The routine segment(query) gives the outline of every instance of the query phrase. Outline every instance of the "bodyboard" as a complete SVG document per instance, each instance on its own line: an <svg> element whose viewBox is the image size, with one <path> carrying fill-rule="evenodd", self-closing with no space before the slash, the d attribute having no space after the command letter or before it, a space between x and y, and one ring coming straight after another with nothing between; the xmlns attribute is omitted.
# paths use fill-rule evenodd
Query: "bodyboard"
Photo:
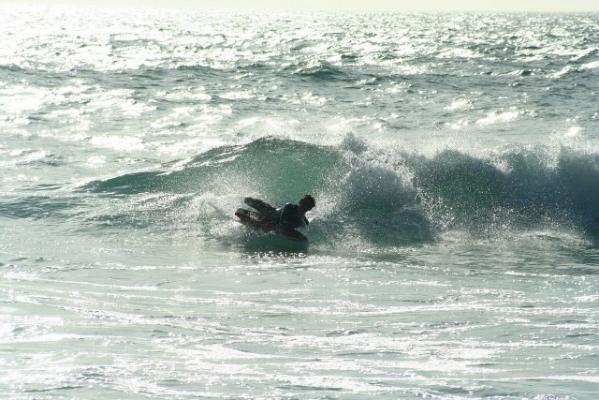
<svg viewBox="0 0 599 400"><path fill-rule="evenodd" d="M267 233L272 233L283 236L291 240L305 242L307 242L307 238L301 233L295 230L282 228L278 226L271 221L267 219L262 215L260 213L241 208L239 208L234 214L239 218L239 222L255 230Z"/></svg>

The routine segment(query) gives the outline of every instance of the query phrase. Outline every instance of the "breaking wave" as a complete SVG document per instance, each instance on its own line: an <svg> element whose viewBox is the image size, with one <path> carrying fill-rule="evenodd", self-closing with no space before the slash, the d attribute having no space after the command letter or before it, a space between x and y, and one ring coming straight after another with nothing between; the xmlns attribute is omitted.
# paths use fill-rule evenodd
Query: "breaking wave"
<svg viewBox="0 0 599 400"><path fill-rule="evenodd" d="M124 225L142 219L149 225L158 224L195 230L201 236L213 239L225 238L244 229L233 222L231 215L248 195L262 198L274 204L295 201L305 193L311 193L316 197L317 207L312 214L310 235L315 243L370 243L379 247L428 242L447 230L462 230L478 234L501 231L567 227L593 234L599 225L599 154L587 153L565 148L555 150L541 147L512 149L483 156L448 148L431 156L400 149L381 149L349 136L339 146L321 146L298 141L268 137L243 145L218 147L188 160L170 163L157 170L129 174L89 183L82 190L127 203L127 209L114 214L93 216L96 223L120 218Z"/></svg>

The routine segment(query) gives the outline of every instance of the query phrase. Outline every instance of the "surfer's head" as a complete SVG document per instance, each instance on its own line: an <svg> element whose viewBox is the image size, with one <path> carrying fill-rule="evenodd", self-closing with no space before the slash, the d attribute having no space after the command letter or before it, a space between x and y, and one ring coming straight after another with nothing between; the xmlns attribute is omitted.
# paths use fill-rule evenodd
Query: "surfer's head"
<svg viewBox="0 0 599 400"><path fill-rule="evenodd" d="M306 195L299 201L299 205L304 211L308 211L315 207L315 202L314 198L310 195Z"/></svg>

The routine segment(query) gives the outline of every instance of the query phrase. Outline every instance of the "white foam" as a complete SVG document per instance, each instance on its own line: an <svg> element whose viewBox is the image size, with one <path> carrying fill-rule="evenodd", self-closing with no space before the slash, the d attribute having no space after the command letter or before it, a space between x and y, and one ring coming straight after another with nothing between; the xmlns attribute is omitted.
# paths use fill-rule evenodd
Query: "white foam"
<svg viewBox="0 0 599 400"><path fill-rule="evenodd" d="M583 128L579 126L574 126L572 127L571 127L564 133L564 137L569 138L573 138L579 136L580 134L583 130Z"/></svg>
<svg viewBox="0 0 599 400"><path fill-rule="evenodd" d="M254 94L249 91L240 90L236 91L231 91L220 94L219 97L223 99L232 100L247 100L252 99L256 97L255 94Z"/></svg>
<svg viewBox="0 0 599 400"><path fill-rule="evenodd" d="M494 124L511 122L517 119L520 115L520 111L505 111L507 112L495 113L497 112L490 113L486 116L476 121L476 125L485 126Z"/></svg>
<svg viewBox="0 0 599 400"><path fill-rule="evenodd" d="M599 67L599 60L591 62L587 63L586 63L580 66L580 69L583 70L589 70L598 69Z"/></svg>
<svg viewBox="0 0 599 400"><path fill-rule="evenodd" d="M460 98L462 99L455 99L452 103L447 106L446 107L447 110L452 111L461 110L469 108L473 105L470 101L471 100Z"/></svg>
<svg viewBox="0 0 599 400"><path fill-rule="evenodd" d="M131 152L129 151L143 150L145 147L143 142L141 138L128 136L105 135L103 136L97 136L92 138L90 142L94 145L100 147L107 148L120 151Z"/></svg>

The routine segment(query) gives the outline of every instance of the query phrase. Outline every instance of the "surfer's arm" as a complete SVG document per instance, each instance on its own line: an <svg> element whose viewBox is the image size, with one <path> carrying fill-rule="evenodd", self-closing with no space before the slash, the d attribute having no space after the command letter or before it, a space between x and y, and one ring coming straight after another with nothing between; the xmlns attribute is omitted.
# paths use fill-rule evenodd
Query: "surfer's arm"
<svg viewBox="0 0 599 400"><path fill-rule="evenodd" d="M252 198L251 197L247 197L245 198L244 199L244 203L251 207L255 209L259 212L264 214L266 213L270 213L276 211L276 209L270 205L261 200Z"/></svg>
<svg viewBox="0 0 599 400"><path fill-rule="evenodd" d="M307 218L306 218L304 215L303 220L306 226L309 226L309 222Z"/></svg>

